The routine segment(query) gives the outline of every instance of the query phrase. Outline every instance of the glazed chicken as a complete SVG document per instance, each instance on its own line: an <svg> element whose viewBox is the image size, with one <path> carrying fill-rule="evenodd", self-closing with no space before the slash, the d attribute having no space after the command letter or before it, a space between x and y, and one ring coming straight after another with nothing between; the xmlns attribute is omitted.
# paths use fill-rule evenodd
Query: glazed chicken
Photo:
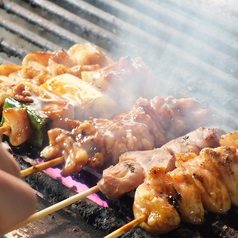
<svg viewBox="0 0 238 238"><path fill-rule="evenodd" d="M237 186L238 178L238 155L236 147L232 146L235 140L231 139L231 146L220 146L214 149L210 148L206 148L202 149L199 155L192 153L178 154L179 159L175 163L176 167L172 172L167 172L165 167L154 167L148 174L143 184L138 187L135 194L134 203L133 207L135 218L145 215L147 216L147 220L140 225L150 232L156 234L166 233L178 227L181 221L196 224L200 224L204 222L204 213L207 211L218 214L224 214L230 209L231 205L238 206L238 190ZM227 142L235 134L226 134L221 140L221 145L224 140ZM236 135L236 141L238 138Z"/></svg>
<svg viewBox="0 0 238 238"><path fill-rule="evenodd" d="M201 149L208 147L214 148L219 146L219 141L222 135L226 134L222 129L214 128L208 128L200 127L200 128L183 136L170 141L161 147L152 150L142 151L130 151L123 154L119 157L119 162L115 166L111 166L103 171L103 176L98 185L99 189L110 199L115 199L137 188L141 184L142 184L146 176L153 167L157 166L161 166L165 168L166 172L171 171L175 168L176 156L177 153L194 153L198 155Z"/></svg>
<svg viewBox="0 0 238 238"><path fill-rule="evenodd" d="M57 128L53 129L48 132L49 140L49 146L43 149L41 156L48 159L64 156L65 162L62 172L63 176L78 172L85 166L89 166L93 168L104 168L112 164L116 164L120 155L128 151L149 150L159 147L171 140L185 134L194 129L207 124L211 119L208 109L199 102L191 98L183 99L176 99L172 97L162 98L158 96L150 100L142 98L138 99L133 108L127 113L123 113L118 115L112 120L93 118L82 122L78 121L69 121L73 127L72 131L69 131Z"/></svg>
<svg viewBox="0 0 238 238"><path fill-rule="evenodd" d="M141 58L136 58L122 57L117 62L113 62L98 46L89 44L76 44L67 50L60 50L53 52L37 52L26 55L22 62L22 65L0 65L0 108L3 109L2 116L10 115L10 110L4 112L6 102L10 97L15 100L48 117L52 120L51 128L57 128L70 129L64 119L77 120L86 120L91 117L112 119L116 114L129 110L140 96L148 98L151 98L153 94L153 85L155 78L152 72L144 63ZM10 137L10 143L14 146L18 146L31 139L34 135L34 131L31 124L17 123L13 120L8 120L8 125L0 125L10 129L2 132ZM24 108L23 110L15 109L11 110L12 114L11 118L21 116L24 110L27 117L29 112ZM15 138L16 133L12 133L15 127L19 127L18 131L21 135Z"/></svg>
<svg viewBox="0 0 238 238"><path fill-rule="evenodd" d="M84 71L93 70L101 68L113 63L100 48L92 44L89 43L85 44L76 44L74 45L66 51L64 50L60 50L53 52L38 52L27 54L24 58L21 65L0 65L0 89L3 94L1 97L0 106L2 106L4 102L4 96L13 96L12 88L15 84L26 82L34 84L32 85L40 86L48 80L59 75L68 74L72 75L78 78L81 78L81 72Z"/></svg>
<svg viewBox="0 0 238 238"><path fill-rule="evenodd" d="M124 110L128 110L138 97L151 97L153 90L153 85L155 78L152 72L144 63L140 57L136 58L122 57L117 62L113 62L100 48L92 44L89 43L85 44L76 44L67 50L60 50L53 52L37 52L26 55L22 62L22 65L17 66L11 65L0 65L0 89L1 93L0 102L0 106L2 106L6 97L13 96L21 101L25 101L25 95L29 98L32 94L31 100L37 99L33 96L38 96L35 89L32 91L33 86L29 87L30 83L43 92L42 88L46 90L47 95L49 91L65 101L71 100L76 107L75 111L82 111L81 114L77 113L78 119L83 120L87 119L88 115L84 115L87 110L92 112L89 116L98 117L103 117L106 115L111 118ZM18 84L25 85L24 90L13 90ZM93 115L93 109L97 111ZM107 110L107 114L103 113Z"/></svg>

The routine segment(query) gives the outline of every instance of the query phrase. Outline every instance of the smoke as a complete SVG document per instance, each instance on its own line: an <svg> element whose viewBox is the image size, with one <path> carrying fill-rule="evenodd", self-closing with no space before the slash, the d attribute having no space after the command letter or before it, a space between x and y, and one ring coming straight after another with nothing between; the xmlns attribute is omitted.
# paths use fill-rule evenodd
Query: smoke
<svg viewBox="0 0 238 238"><path fill-rule="evenodd" d="M238 33L238 27L236 23L238 19L238 8L237 1L186 0L178 1L173 0L147 1L128 1L122 0L116 3L118 11L111 11L119 19L124 21L118 23L117 33L124 41L133 46L125 46L124 50L120 49L120 55L139 55L154 72L157 77L157 82L155 86L158 95L171 95L177 97L194 97L210 106L220 118L220 125L225 126L232 130L236 129L238 122L236 118L237 105L236 94L238 84L237 80L238 68L238 45L237 41Z"/></svg>
<svg viewBox="0 0 238 238"><path fill-rule="evenodd" d="M106 1L102 0L72 1L63 1L53 0L48 2L32 0L31 4L25 3L21 6L16 7L17 3L3 4L1 11L6 19L12 19L16 25L20 23L21 27L27 28L31 33L39 36L46 39L46 49L60 47L67 49L75 43L92 42L106 50L109 56L116 60L123 56L135 57L140 56L143 60L153 71L157 78L154 87L157 95L164 96L171 95L177 97L194 97L210 106L224 122L221 122L233 129L237 128L238 123L236 118L237 104L236 97L238 66L238 45L237 41L238 35L237 23L238 13L238 5L236 0L183 0L179 1L173 0L138 0L132 1L120 0ZM43 46L33 47L31 42L22 40L29 32L14 41L29 52L39 51ZM16 27L14 29L0 31L2 38L12 39L12 33ZM20 60L16 61L11 57L11 61L18 63ZM49 42L53 43L52 48Z"/></svg>

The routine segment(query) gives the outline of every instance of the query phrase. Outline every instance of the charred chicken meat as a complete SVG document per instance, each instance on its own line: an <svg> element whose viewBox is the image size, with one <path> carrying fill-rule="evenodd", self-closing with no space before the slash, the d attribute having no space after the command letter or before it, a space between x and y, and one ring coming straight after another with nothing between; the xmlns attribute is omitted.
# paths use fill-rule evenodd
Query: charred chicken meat
<svg viewBox="0 0 238 238"><path fill-rule="evenodd" d="M48 159L64 156L65 162L62 172L63 176L78 172L85 166L89 166L93 168L104 168L111 164L116 164L120 155L128 151L150 150L161 146L170 140L183 135L190 131L206 124L210 122L209 110L199 102L191 98L183 99L176 99L172 97L163 98L159 97L155 97L150 100L142 98L138 99L132 109L127 113L123 113L118 115L111 120L99 118L94 118L83 121L69 121L73 129L70 131L57 128L53 129L48 132L49 140L49 145L43 149L41 156Z"/></svg>
<svg viewBox="0 0 238 238"><path fill-rule="evenodd" d="M238 133L236 132L230 134L224 135L220 142L221 146L216 148L205 148L197 155L193 153L178 154L179 159L175 162L176 168L168 173L165 167L154 167L148 174L143 184L139 185L136 191L133 209L136 218L146 214L147 220L140 225L150 232L156 234L166 233L178 227L181 221L198 225L203 223L205 210L217 214L225 214L231 207L231 205L238 206L238 188L237 190L238 174L237 170L238 160L237 147L234 146ZM230 140L230 146L227 145Z"/></svg>

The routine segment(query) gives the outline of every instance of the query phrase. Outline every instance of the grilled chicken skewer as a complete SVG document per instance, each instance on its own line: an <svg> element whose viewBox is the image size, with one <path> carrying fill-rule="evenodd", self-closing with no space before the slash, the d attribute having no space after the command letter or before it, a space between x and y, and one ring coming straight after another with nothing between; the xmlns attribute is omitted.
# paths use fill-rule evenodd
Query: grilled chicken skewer
<svg viewBox="0 0 238 238"><path fill-rule="evenodd" d="M238 206L238 191L237 187L238 177L238 157L237 148L233 146L222 146L214 149L208 148L203 149L198 156L191 154L180 154L181 158L176 163L176 168L171 172L166 172L165 168L161 167L156 167L151 170L143 184L138 187L136 191L133 209L135 218L137 218L143 215L147 215L147 220L140 225L151 233L158 234L166 233L178 227L181 221L196 224L200 224L204 222L204 210L218 214L223 214L227 212L232 205ZM174 205L176 200L177 207Z"/></svg>
<svg viewBox="0 0 238 238"><path fill-rule="evenodd" d="M146 157L143 157L144 153L143 151L139 151L135 152L137 156L140 155L138 160L145 160L143 164L139 165L146 171L149 170L149 166L170 164L169 168L172 170L175 166L175 153L184 152L193 152L198 154L200 150L204 147L209 146L218 146L220 137L225 133L223 130L215 128L200 128L190 133L185 136L175 139L169 142L161 148L152 150L148 153ZM104 183L104 185L96 186L93 187L88 190L83 192L63 201L59 204L54 205L33 215L28 219L20 224L15 228L17 228L39 219L64 207L74 202L100 190L104 186L111 186ZM120 191L122 192L111 190L104 188L103 192L108 192L105 194L109 197L114 198L124 194L125 190ZM116 182L121 184L120 188L126 185L121 174L123 174L123 170L120 175L120 179ZM143 174L139 174L139 170L135 170L136 179L139 175L143 179L145 176L145 171ZM127 185L128 192L140 184L136 183L132 189L130 183L128 187ZM151 157L151 161L145 169L141 165L145 166L147 164L149 155ZM34 171L39 171L39 167L32 166L34 167L30 168ZM27 168L24 172L24 169L21 174L23 176L28 170ZM115 196L113 196L113 192L117 192ZM132 162L132 158L129 158L131 164ZM159 158L165 154L167 156ZM164 151L160 154L159 150ZM142 222L142 219L137 219L141 222ZM132 225L136 225L134 221ZM125 153L126 156L129 153ZM123 164L125 161L124 157ZM170 156L168 157L169 152ZM139 182L142 183L143 181ZM142 155L139 154L142 153Z"/></svg>
<svg viewBox="0 0 238 238"><path fill-rule="evenodd" d="M103 171L102 179L98 183L99 189L110 199L115 199L137 188L144 180L146 176L153 167L157 166L161 166L165 168L167 172L172 171L175 167L177 157L176 153L193 153L198 155L201 149L208 147L213 148L220 146L219 141L222 135L227 134L221 129L200 127L200 128L183 136L170 141L161 147L152 150L144 151L130 151L123 154L119 157L119 162L115 166L111 166Z"/></svg>
<svg viewBox="0 0 238 238"><path fill-rule="evenodd" d="M119 113L129 110L138 97L152 97L154 90L152 86L155 80L153 73L144 63L141 58L134 58L124 57L115 62L108 58L104 52L97 46L90 44L75 44L68 50L61 50L54 52L37 52L26 55L22 62L22 66L6 65L0 65L0 107L2 111L1 129L3 133L9 137L10 144L13 146L18 146L26 142L32 143L36 134L32 122L32 113L37 115L39 114L45 118L51 119L50 128L58 128L70 129L63 119L67 118L71 120L85 120L91 117L97 117L110 119ZM42 148L45 144L43 146L33 143L33 146ZM9 99L17 102L9 104ZM17 117L19 121L15 120Z"/></svg>
<svg viewBox="0 0 238 238"><path fill-rule="evenodd" d="M115 199L137 188L143 181L150 169L159 164L165 166L168 172L175 169L176 153L185 153L192 152L198 154L202 148L209 147L215 147L219 146L219 138L226 133L223 130L218 128L210 128L200 127L200 128L183 136L170 141L161 147L153 150L127 152L122 154L119 158L119 162L115 166L111 166L103 171L103 176L98 185L100 190L110 199ZM21 171L21 176L23 177L63 163L64 161L63 157L59 157L28 168Z"/></svg>
<svg viewBox="0 0 238 238"><path fill-rule="evenodd" d="M211 120L211 116L207 108L197 101L191 98L181 99L176 99L172 97L162 98L158 96L150 100L139 98L130 112L120 114L111 120L93 118L83 122L77 121L71 121L67 122L74 128L70 131L57 128L53 129L48 132L49 142L49 146L45 147L41 153L41 156L48 159L52 159L58 157L64 157L65 163L62 172L63 176L78 172L85 166L89 166L96 169L103 169L112 164L116 164L120 155L128 151L145 150L150 150L161 146L170 140L178 137L201 126L207 125Z"/></svg>
<svg viewBox="0 0 238 238"><path fill-rule="evenodd" d="M106 236L104 238L117 238L134 227L140 225L150 232L157 234L161 234L166 233L176 228L182 221L195 224L201 224L204 220L204 210L220 214L225 212L230 209L231 205L238 206L238 190L237 186L238 178L238 155L237 151L238 131L223 135L220 140L220 147L213 149L209 148L205 148L201 151L199 157L192 153L180 154L180 159L177 163L177 168L171 172L167 172L164 167L154 167L148 174L144 183L139 186L135 195L134 208L135 219Z"/></svg>

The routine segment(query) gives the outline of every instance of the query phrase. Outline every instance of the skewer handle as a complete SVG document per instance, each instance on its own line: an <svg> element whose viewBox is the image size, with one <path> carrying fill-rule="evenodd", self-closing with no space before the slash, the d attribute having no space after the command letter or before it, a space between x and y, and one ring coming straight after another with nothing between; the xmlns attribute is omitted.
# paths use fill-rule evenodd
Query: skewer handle
<svg viewBox="0 0 238 238"><path fill-rule="evenodd" d="M56 204L49 207L34 214L24 221L15 226L15 227L10 231L15 230L30 223L40 219L48 215L66 207L90 195L99 191L99 189L97 185L81 193L75 195ZM9 230L8 232L10 232Z"/></svg>
<svg viewBox="0 0 238 238"><path fill-rule="evenodd" d="M24 177L31 174L41 171L46 169L63 163L64 162L64 158L62 157L58 157L58 158L50 160L41 164L39 164L35 166L30 167L24 170L22 170L20 171L21 177Z"/></svg>
<svg viewBox="0 0 238 238"><path fill-rule="evenodd" d="M137 226L143 222L146 221L147 217L146 215L143 215L139 217L130 222L123 226L106 236L103 238L116 238L122 235L127 232L133 228Z"/></svg>

